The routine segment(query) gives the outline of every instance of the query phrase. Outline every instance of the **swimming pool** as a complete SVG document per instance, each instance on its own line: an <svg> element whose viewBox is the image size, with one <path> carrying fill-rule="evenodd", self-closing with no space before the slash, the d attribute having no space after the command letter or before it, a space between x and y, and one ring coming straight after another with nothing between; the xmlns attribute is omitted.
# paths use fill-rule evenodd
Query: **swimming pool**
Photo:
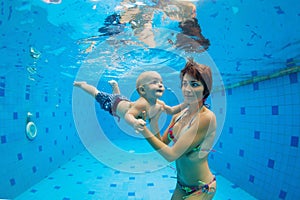
<svg viewBox="0 0 300 200"><path fill-rule="evenodd" d="M119 24L107 17L119 12L122 1L103 2L94 0L84 2L80 1L63 0L50 2L36 1L1 2L0 28L1 32L0 97L1 104L0 149L1 160L0 198L11 199L170 199L176 183L174 165L161 161L145 140L134 134L123 124L102 111L94 100L73 89L73 80L84 80L94 84L106 91L111 91L107 81L111 79L117 79L124 94L133 99L137 97L134 88L135 78L141 70L158 70L162 75L167 89L162 99L173 106L182 100L178 75L186 57L193 56L197 60L206 63L213 67L215 94L208 100L218 118L219 129L213 152L209 155L209 162L218 179L218 188L215 199L299 199L299 136L300 132L299 97L300 64L299 49L299 4L294 0L284 2L256 1L196 1L198 22L202 30L203 37L209 39L210 43L207 51L189 51L187 47L176 43L181 30L178 26L178 21L165 18L160 10L156 10L153 20L153 33L155 40L146 42L140 39L133 28L133 23ZM32 132L37 129L36 137L30 140L25 135L28 116L36 126L28 130ZM151 1L140 1L129 6L145 3L147 13L156 4ZM170 116L162 116L161 125L165 127ZM147 153L145 160L140 160Z"/></svg>

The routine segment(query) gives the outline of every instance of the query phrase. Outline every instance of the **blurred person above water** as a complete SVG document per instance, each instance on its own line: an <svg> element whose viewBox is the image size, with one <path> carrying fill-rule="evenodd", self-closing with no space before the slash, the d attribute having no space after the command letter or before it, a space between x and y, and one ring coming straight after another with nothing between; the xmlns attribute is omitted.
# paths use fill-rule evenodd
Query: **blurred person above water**
<svg viewBox="0 0 300 200"><path fill-rule="evenodd" d="M202 31L197 18L196 17L196 5L190 1L174 0L157 0L159 1L152 0L145 3L134 0L123 0L115 9L116 12L106 17L104 25L97 30L101 35L89 38L88 41L92 41L96 38L104 36L110 36L118 34L124 31L126 25L129 25L136 37L145 45L151 48L157 47L157 42L155 39L155 32L154 27L156 27L155 22L156 16L159 16L162 23L169 21L172 21L178 23L177 27L179 32L177 33L175 38L171 38L166 41L176 48L182 49L188 52L195 52L200 53L208 49L210 45L209 40L203 36Z"/></svg>

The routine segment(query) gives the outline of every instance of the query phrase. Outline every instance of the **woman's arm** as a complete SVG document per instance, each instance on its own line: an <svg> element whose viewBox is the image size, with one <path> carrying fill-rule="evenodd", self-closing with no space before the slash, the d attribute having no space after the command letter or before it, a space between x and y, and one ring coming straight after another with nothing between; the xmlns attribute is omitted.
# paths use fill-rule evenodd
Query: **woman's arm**
<svg viewBox="0 0 300 200"><path fill-rule="evenodd" d="M183 133L182 132L176 143L171 148L162 141L157 138L145 127L143 131L142 132L143 135L154 149L158 151L167 161L171 162L177 159L187 152L191 151L194 148L203 141L203 140L208 133L209 129L210 119L212 118L204 116L200 119L199 115L194 121L190 127Z"/></svg>

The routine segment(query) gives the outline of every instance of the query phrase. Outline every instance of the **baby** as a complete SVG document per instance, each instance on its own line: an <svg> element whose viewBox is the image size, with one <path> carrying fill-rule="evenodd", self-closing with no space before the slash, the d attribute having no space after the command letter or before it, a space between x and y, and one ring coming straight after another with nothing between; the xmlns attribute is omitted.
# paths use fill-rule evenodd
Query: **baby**
<svg viewBox="0 0 300 200"><path fill-rule="evenodd" d="M143 131L144 127L146 124L146 120L149 120L150 124L150 128L155 132L157 137L160 137L157 121L162 111L172 115L178 113L188 105L184 103L171 107L167 105L162 101L158 99L162 96L165 90L160 74L154 71L146 71L139 75L136 81L136 89L140 97L134 102L132 102L127 98L120 94L120 90L116 81L109 81L109 83L112 87L113 91L112 95L105 92L100 91L95 87L84 82L79 82L75 81L73 85L81 88L88 93L95 97L96 101L99 102L101 108L110 113L110 114L119 118L123 118L128 123L137 131L135 132ZM152 121L156 123L151 123L151 119L156 118Z"/></svg>

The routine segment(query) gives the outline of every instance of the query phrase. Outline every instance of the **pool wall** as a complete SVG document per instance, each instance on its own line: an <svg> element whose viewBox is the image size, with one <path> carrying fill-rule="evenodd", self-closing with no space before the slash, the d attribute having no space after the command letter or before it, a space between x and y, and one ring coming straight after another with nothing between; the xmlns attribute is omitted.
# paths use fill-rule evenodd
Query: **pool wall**
<svg viewBox="0 0 300 200"><path fill-rule="evenodd" d="M217 152L211 154L211 167L234 183L233 187L240 187L252 195L259 199L300 199L299 191L300 169L299 135L300 133L300 113L299 115L300 101L299 91L300 85L300 79L299 66L298 71L284 76L278 76L272 79L256 82L238 87L227 89L227 109L226 118L222 134L215 148Z"/></svg>
<svg viewBox="0 0 300 200"><path fill-rule="evenodd" d="M63 164L67 162L73 157L84 150L75 128L73 120L71 103L72 80L64 79L60 76L52 76L53 85L57 82L64 82L66 85L65 89L59 88L57 90L46 87L42 87L37 82L28 80L27 73L21 72L14 70L4 76L0 76L0 102L1 110L0 119L1 123L0 130L0 166L2 166L0 172L0 198L13 198L44 178ZM35 140L28 140L25 134L27 112L32 112L31 120L36 124L38 132Z"/></svg>

